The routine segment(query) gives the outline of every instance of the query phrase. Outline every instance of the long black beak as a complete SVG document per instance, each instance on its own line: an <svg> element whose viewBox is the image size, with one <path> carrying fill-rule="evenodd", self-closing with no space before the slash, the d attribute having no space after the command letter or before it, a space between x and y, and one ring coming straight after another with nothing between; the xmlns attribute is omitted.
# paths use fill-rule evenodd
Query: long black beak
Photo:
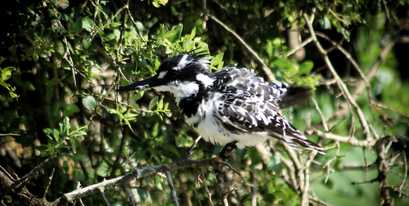
<svg viewBox="0 0 409 206"><path fill-rule="evenodd" d="M147 79L132 83L132 84L127 85L123 86L121 86L116 90L119 91L126 91L142 89L150 87L160 85L157 83L159 83L157 78L156 75Z"/></svg>

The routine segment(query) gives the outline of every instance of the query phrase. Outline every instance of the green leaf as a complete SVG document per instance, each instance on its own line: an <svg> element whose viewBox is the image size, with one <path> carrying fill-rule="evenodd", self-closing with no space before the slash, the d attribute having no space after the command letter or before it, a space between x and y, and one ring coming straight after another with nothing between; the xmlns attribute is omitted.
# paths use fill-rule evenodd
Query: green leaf
<svg viewBox="0 0 409 206"><path fill-rule="evenodd" d="M121 33L119 29L114 29L113 32L108 35L107 34L107 39L111 41L118 41L120 38Z"/></svg>
<svg viewBox="0 0 409 206"><path fill-rule="evenodd" d="M95 109L97 104L95 99L94 97L89 95L82 99L82 103L83 105L86 109L91 111Z"/></svg>
<svg viewBox="0 0 409 206"><path fill-rule="evenodd" d="M5 67L7 68L3 68L1 72L1 81L5 81L9 79L11 77L12 71L15 69L12 67Z"/></svg>
<svg viewBox="0 0 409 206"><path fill-rule="evenodd" d="M64 107L63 112L64 110L64 115L66 116L70 116L80 111L78 107L76 106L78 105L72 104L68 104Z"/></svg>
<svg viewBox="0 0 409 206"><path fill-rule="evenodd" d="M217 55L213 57L211 62L211 66L217 69L218 70L222 68L224 64L223 59L224 53L218 53Z"/></svg>
<svg viewBox="0 0 409 206"><path fill-rule="evenodd" d="M152 3L153 6L157 8L158 8L167 4L168 2L168 0L153 0Z"/></svg>
<svg viewBox="0 0 409 206"><path fill-rule="evenodd" d="M311 73L309 72L313 69L314 65L312 61L306 61L304 62L300 65L299 72L300 75L306 75Z"/></svg>
<svg viewBox="0 0 409 206"><path fill-rule="evenodd" d="M82 18L81 24L81 28L87 31L91 32L93 28L94 23L93 20L88 17L83 17L85 18Z"/></svg>
<svg viewBox="0 0 409 206"><path fill-rule="evenodd" d="M103 162L98 166L96 170L96 174L99 176L104 177L108 175L109 167L109 166L105 161Z"/></svg>
<svg viewBox="0 0 409 206"><path fill-rule="evenodd" d="M8 90L10 97L15 98L19 97L18 96L15 92L16 88L8 83L6 82L12 75L12 71L16 69L13 67L6 67L1 70L0 79L0 86L1 86Z"/></svg>
<svg viewBox="0 0 409 206"><path fill-rule="evenodd" d="M176 42L179 38L180 39L183 29L183 25L182 24L178 24L180 25L174 26L171 29L171 30L162 34L162 38L163 38L171 42L172 43Z"/></svg>
<svg viewBox="0 0 409 206"><path fill-rule="evenodd" d="M273 65L279 68L280 69L285 70L289 70L293 67L293 63L289 60L284 58L279 58L273 61Z"/></svg>

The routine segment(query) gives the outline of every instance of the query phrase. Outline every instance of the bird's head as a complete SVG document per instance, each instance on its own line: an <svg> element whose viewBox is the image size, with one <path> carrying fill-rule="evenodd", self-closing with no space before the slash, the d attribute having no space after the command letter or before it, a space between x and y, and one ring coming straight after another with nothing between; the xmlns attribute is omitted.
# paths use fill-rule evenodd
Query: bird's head
<svg viewBox="0 0 409 206"><path fill-rule="evenodd" d="M210 75L209 70L209 60L205 57L198 57L187 54L184 54L169 58L163 61L158 69L157 74L149 78L124 86L119 87L118 91L126 91L138 89L151 88L159 92L170 92L178 99L189 97L198 93L200 89L206 88L212 85L214 81Z"/></svg>

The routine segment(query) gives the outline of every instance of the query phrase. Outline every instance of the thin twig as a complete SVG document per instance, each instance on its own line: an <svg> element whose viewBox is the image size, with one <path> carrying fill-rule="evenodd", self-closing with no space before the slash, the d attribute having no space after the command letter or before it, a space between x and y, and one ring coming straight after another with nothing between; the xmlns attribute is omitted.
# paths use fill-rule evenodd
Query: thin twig
<svg viewBox="0 0 409 206"><path fill-rule="evenodd" d="M122 135L119 135L121 138L120 144L118 149L117 152L115 160L111 168L111 175L114 175L119 166L120 162L120 161L122 158L122 154L126 143L126 139L128 135L125 135L123 130L121 126L120 133Z"/></svg>
<svg viewBox="0 0 409 206"><path fill-rule="evenodd" d="M287 183L292 189L296 190L299 188L299 184L297 183L296 176L295 167L292 161L286 158L280 153L275 151L275 150L274 146L270 145L270 148L274 153L280 160L283 163L287 170L285 174L282 174L283 179L287 181Z"/></svg>
<svg viewBox="0 0 409 206"><path fill-rule="evenodd" d="M328 206L330 204L328 204L314 196L310 196L309 198L311 202L316 203L312 205L324 206Z"/></svg>
<svg viewBox="0 0 409 206"><path fill-rule="evenodd" d="M378 56L376 61L371 67L365 76L368 82L372 82L371 81L376 75L381 65L382 65L386 58L389 53L393 47L395 43L396 42L392 41L386 44L381 50L379 56ZM356 84L355 89L352 93L352 97L355 99L363 92L366 87L365 88L365 83L364 81L360 81ZM341 117L348 113L348 107L344 105L339 106L341 109L334 113L333 117ZM371 103L373 102L372 100Z"/></svg>
<svg viewBox="0 0 409 206"><path fill-rule="evenodd" d="M210 206L213 206L214 204L212 199L212 195L207 185L205 184L207 183L204 183L204 187L208 196L208 201Z"/></svg>
<svg viewBox="0 0 409 206"><path fill-rule="evenodd" d="M37 176L40 171L52 160L54 160L54 158L49 157L42 162L36 166L29 172L14 183L14 187L17 188L19 188L23 186L28 182L34 177Z"/></svg>
<svg viewBox="0 0 409 206"><path fill-rule="evenodd" d="M308 159L305 164L304 173L304 186L302 191L302 195L301 206L308 206L309 204L310 197L309 193L310 183L310 174L309 176L310 171L309 169L312 162L317 154L317 151L312 151Z"/></svg>
<svg viewBox="0 0 409 206"><path fill-rule="evenodd" d="M350 61L352 65L358 73L363 81L362 82L363 84L359 86L366 87L368 91L368 95L370 98L370 85L368 80L362 70L358 64L349 52L344 49L340 44L334 41L326 35L325 34L320 32L316 32L316 35L328 41L329 42L335 47Z"/></svg>
<svg viewBox="0 0 409 206"><path fill-rule="evenodd" d="M272 81L275 80L275 76L274 75L271 71L269 67L265 64L261 57L254 51L248 43L247 43L232 29L216 17L211 14L208 14L209 18L211 19L222 27L228 32L234 36L259 63L261 66L262 64L262 69L266 76L267 76L268 80Z"/></svg>
<svg viewBox="0 0 409 206"><path fill-rule="evenodd" d="M55 171L55 168L53 168L51 173L48 179L48 184L47 184L43 194L43 197L41 197L45 199L47 193L52 182Z"/></svg>
<svg viewBox="0 0 409 206"><path fill-rule="evenodd" d="M390 193L390 189L391 189L388 184L387 181L386 175L390 168L389 169L389 164L387 158L387 154L390 147L392 143L392 141L388 141L390 142L384 142L380 145L379 145L377 150L378 154L378 176L373 180L375 181L379 181L379 187L380 195L379 193L380 199L380 205L383 206L389 206L393 205L393 201Z"/></svg>
<svg viewBox="0 0 409 206"><path fill-rule="evenodd" d="M169 170L165 170L165 173L168 184L171 190L171 196L176 206L179 206L180 205L179 202L177 195L177 194L173 181L172 176Z"/></svg>
<svg viewBox="0 0 409 206"><path fill-rule="evenodd" d="M85 206L85 205L82 200L83 199L79 198L78 201L79 202L81 206ZM79 181L77 184L77 188L76 186L77 189L81 188L81 184ZM57 205L59 204L55 204L53 205Z"/></svg>
<svg viewBox="0 0 409 206"><path fill-rule="evenodd" d="M139 200L139 195L137 194L137 190L136 188L132 188L128 186L130 185L124 185L124 189L127 194L132 206L136 206L139 205L140 199Z"/></svg>
<svg viewBox="0 0 409 206"><path fill-rule="evenodd" d="M302 172L302 165L297 154L294 149L286 144L283 143L284 147L286 151L289 156L293 166L292 171L294 173L295 177L298 177L298 183L297 185L293 185L300 191L302 191L304 187L304 176Z"/></svg>
<svg viewBox="0 0 409 206"><path fill-rule="evenodd" d="M371 81L371 79L373 79L377 73L380 67L383 63L395 44L394 40L390 42L388 42L382 49L376 61L371 67L366 75L367 79L367 81ZM359 96L362 92L364 87L362 87L362 84L364 84L364 82L359 82L356 86L356 88L354 92L353 93L353 97L355 98Z"/></svg>
<svg viewBox="0 0 409 206"><path fill-rule="evenodd" d="M312 39L314 38L310 37L308 38L295 48L288 52L285 56L286 57L288 57L292 55L297 52L297 51L301 49L314 40Z"/></svg>
<svg viewBox="0 0 409 206"><path fill-rule="evenodd" d="M104 189L105 188L98 188L98 189L104 200L104 201L107 206L111 206L111 205L108 199L105 194Z"/></svg>
<svg viewBox="0 0 409 206"><path fill-rule="evenodd" d="M252 180L252 184L255 186L251 188L251 205L253 206L257 206L257 178L253 171L250 172Z"/></svg>
<svg viewBox="0 0 409 206"><path fill-rule="evenodd" d="M0 137L9 136L21 136L21 134L17 133L0 133Z"/></svg>
<svg viewBox="0 0 409 206"><path fill-rule="evenodd" d="M223 205L225 206L229 206L228 195L227 194L223 196Z"/></svg>
<svg viewBox="0 0 409 206"><path fill-rule="evenodd" d="M364 147L370 147L376 144L376 140L360 140L355 137L353 137L343 136L328 132L324 132L320 130L316 129L312 129L307 132L308 133L312 135L316 135L323 138L328 139L329 139L341 142L346 143L357 146Z"/></svg>
<svg viewBox="0 0 409 206"><path fill-rule="evenodd" d="M76 72L76 68L74 64L73 60L71 56L71 50L72 50L71 46L68 42L66 38L64 37L63 41L66 47L66 50L63 57L68 63L69 64L71 69L72 75L74 86L76 89L77 87Z"/></svg>
<svg viewBox="0 0 409 206"><path fill-rule="evenodd" d="M318 104L318 103L315 98L312 98L312 100L314 104L314 106L318 113L321 119L322 124L325 132L328 132L329 130L328 124L325 117L322 112Z"/></svg>
<svg viewBox="0 0 409 206"><path fill-rule="evenodd" d="M404 186L405 186L408 174L408 166L407 157L405 152L403 152L403 157L404 171L404 175L403 179L398 188L399 188L399 195L401 198L403 194L402 190L403 191Z"/></svg>
<svg viewBox="0 0 409 206"><path fill-rule="evenodd" d="M189 149L188 156L190 157L192 154L194 149L197 145L198 143L202 138L201 136L198 136L195 140L191 147Z"/></svg>
<svg viewBox="0 0 409 206"><path fill-rule="evenodd" d="M0 165L0 186L2 194L6 194L9 192L14 193L13 196L17 198L18 198L20 204L25 205L39 206L50 205L50 204L47 200L43 198L39 198L32 194L26 187L22 186L19 190L15 190L13 186L15 185L15 182L18 178L14 172L10 172L8 171Z"/></svg>
<svg viewBox="0 0 409 206"><path fill-rule="evenodd" d="M368 140L373 139L371 132L369 128L369 125L364 114L361 109L358 105L355 100L352 96L349 90L336 71L332 63L327 54L327 53L322 46L318 40L314 29L312 24L313 24L314 16L313 14L310 18L305 14L304 13L304 17L308 27L310 33L316 46L316 47L323 58L328 68L337 82L337 84L339 88L343 94L346 99L352 107L356 113L358 117L365 134Z"/></svg>

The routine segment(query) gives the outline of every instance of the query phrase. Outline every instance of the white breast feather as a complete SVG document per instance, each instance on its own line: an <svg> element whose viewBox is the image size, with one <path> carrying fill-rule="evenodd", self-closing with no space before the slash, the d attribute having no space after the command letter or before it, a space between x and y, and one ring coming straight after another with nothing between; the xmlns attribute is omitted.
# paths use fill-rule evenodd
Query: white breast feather
<svg viewBox="0 0 409 206"><path fill-rule="evenodd" d="M202 84L206 87L208 87L212 85L214 81L214 79L213 79L207 75L199 73L199 74L196 75L196 79L201 82L202 82Z"/></svg>
<svg viewBox="0 0 409 206"><path fill-rule="evenodd" d="M258 144L266 141L270 136L263 132L247 133L238 133L240 134L233 133L223 127L214 116L217 105L221 104L219 97L222 95L219 93L215 93L212 98L207 101L203 101L199 106L197 114L185 120L191 125L198 121L200 121L198 125L195 128L199 135L203 137L206 141L217 144L224 145L230 142L234 141L238 141L237 145L240 149L246 146L254 146Z"/></svg>

